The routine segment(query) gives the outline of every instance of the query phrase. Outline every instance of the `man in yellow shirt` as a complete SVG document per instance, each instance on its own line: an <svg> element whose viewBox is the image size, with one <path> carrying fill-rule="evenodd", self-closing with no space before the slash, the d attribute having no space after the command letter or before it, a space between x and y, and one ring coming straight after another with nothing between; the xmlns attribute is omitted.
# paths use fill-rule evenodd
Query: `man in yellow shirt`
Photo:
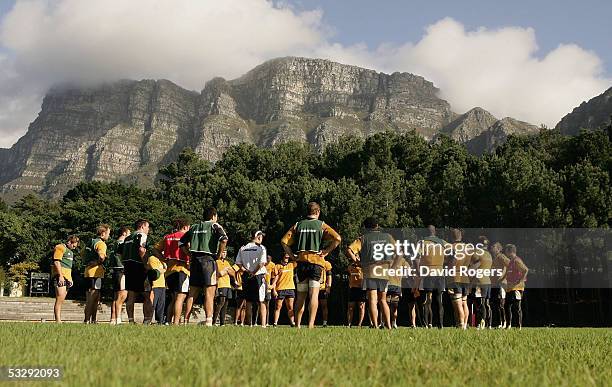
<svg viewBox="0 0 612 387"><path fill-rule="evenodd" d="M266 270L265 280L266 282L266 293L264 302L266 306L266 325L269 324L270 308L270 302L272 299L272 289L273 291L272 279L275 275L275 270L276 264L272 260L272 256L268 255L267 258L267 262L265 266Z"/></svg>
<svg viewBox="0 0 612 387"><path fill-rule="evenodd" d="M358 261L351 262L347 270L349 274L349 300L347 314L347 323L350 328L352 325L353 317L355 306L358 306L359 312L359 318L357 327L361 327L365 316L365 304L367 299L366 292L362 287L363 277L363 273Z"/></svg>
<svg viewBox="0 0 612 387"><path fill-rule="evenodd" d="M84 323L97 323L97 310L100 299L100 294L102 286L102 279L105 273L103 264L107 256L107 246L105 242L109 238L111 229L109 225L105 224L101 224L96 231L97 237L90 240L85 249L85 262L87 262L84 275L88 282L88 287L86 293L86 302Z"/></svg>
<svg viewBox="0 0 612 387"><path fill-rule="evenodd" d="M331 291L332 281L332 266L330 262L326 260L324 263L321 280L321 287L319 293L319 304L321 308L322 326L327 328L328 313L328 298Z"/></svg>
<svg viewBox="0 0 612 387"><path fill-rule="evenodd" d="M73 250L78 247L79 239L77 235L70 235L67 239L67 243L62 243L55 246L53 254L52 272L53 282L55 289L56 300L54 306L54 313L56 323L61 323L61 308L67 294L67 289L73 285L73 282L71 274L74 257Z"/></svg>
<svg viewBox="0 0 612 387"><path fill-rule="evenodd" d="M463 235L462 230L454 227L451 232L453 255L449 257L449 265L455 269L455 274L449 278L449 286L448 291L454 308L456 327L463 329L467 329L469 316L469 310L467 301L469 282L469 277L461 273L461 267L467 268L470 264L472 254L467 251L466 244L462 241Z"/></svg>
<svg viewBox="0 0 612 387"><path fill-rule="evenodd" d="M235 272L230 262L226 260L227 252L224 250L216 261L217 267L217 298L214 312L213 321L214 323L222 326L225 325L226 309L227 311L228 300L232 298L232 290L230 277L235 277ZM219 317L219 323L216 322Z"/></svg>
<svg viewBox="0 0 612 387"><path fill-rule="evenodd" d="M275 301L274 321L273 326L277 326L283 304L284 303L287 310L287 314L292 328L294 325L294 308L293 310L295 294L294 270L297 265L296 261L290 261L290 256L285 254L280 264L277 264L275 268L275 275L272 280L273 294Z"/></svg>
<svg viewBox="0 0 612 387"><path fill-rule="evenodd" d="M307 217L299 221L290 228L281 240L281 244L286 254L297 259L296 273L298 277L296 307L296 325L300 329L306 299L309 298L309 328L314 328L318 305L318 296L325 257L335 249L341 242L341 236L324 222L319 219L321 211L319 204L315 202L310 202L307 207ZM297 249L297 256L292 250L291 245Z"/></svg>
<svg viewBox="0 0 612 387"><path fill-rule="evenodd" d="M234 279L234 289L235 293L236 305L234 323L236 325L244 325L245 316L246 312L246 301L243 288L242 281L242 277L243 271L238 265L234 264L232 268L235 274Z"/></svg>
<svg viewBox="0 0 612 387"><path fill-rule="evenodd" d="M149 297L153 306L156 323L160 325L165 324L165 306L166 290L165 273L167 268L166 263L159 259L159 258L151 254L147 261L147 278L145 286L145 291L148 287L150 290Z"/></svg>

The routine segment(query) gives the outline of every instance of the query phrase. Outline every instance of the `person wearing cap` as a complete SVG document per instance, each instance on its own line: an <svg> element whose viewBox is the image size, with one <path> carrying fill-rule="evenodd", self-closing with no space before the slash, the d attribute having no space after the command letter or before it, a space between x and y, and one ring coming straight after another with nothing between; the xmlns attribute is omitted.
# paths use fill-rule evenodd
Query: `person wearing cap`
<svg viewBox="0 0 612 387"><path fill-rule="evenodd" d="M224 251L228 241L228 237L222 226L217 222L218 218L217 210L211 206L204 213L205 221L193 224L187 232L180 239L179 243L185 254L190 255L190 277L189 294L187 300L185 323L188 323L192 309L194 300L199 295L201 290L204 290L204 298L205 326L213 326L214 301L217 285L217 270L216 259Z"/></svg>
<svg viewBox="0 0 612 387"><path fill-rule="evenodd" d="M280 263L275 266L275 275L272 281L273 293L273 297L275 301L274 321L273 326L277 326L283 304L285 305L290 324L293 328L294 324L294 305L295 293L294 270L297 265L296 261L290 261L290 256L286 253Z"/></svg>
<svg viewBox="0 0 612 387"><path fill-rule="evenodd" d="M153 306L156 323L161 325L165 323L165 309L166 287L165 274L167 265L164 262L152 254L148 259L147 264L147 278L145 287L150 290L149 297Z"/></svg>
<svg viewBox="0 0 612 387"><path fill-rule="evenodd" d="M314 328L317 313L320 282L326 256L330 254L342 242L339 234L323 221L319 219L321 211L319 203L309 202L307 208L307 217L294 224L282 238L281 243L285 253L297 260L298 264L295 271L298 277L296 307L296 325L300 329L302 316L304 312L306 298L309 298L309 328ZM293 245L297 250L297 255L291 250Z"/></svg>
<svg viewBox="0 0 612 387"><path fill-rule="evenodd" d="M252 310L253 304L257 304L259 308L259 316L262 327L267 327L265 297L267 292L265 277L266 273L267 255L266 249L262 244L265 234L259 230L253 233L251 242L241 247L236 258L236 265L243 270L243 284L245 292L246 304L246 313L245 318L247 325L252 325Z"/></svg>

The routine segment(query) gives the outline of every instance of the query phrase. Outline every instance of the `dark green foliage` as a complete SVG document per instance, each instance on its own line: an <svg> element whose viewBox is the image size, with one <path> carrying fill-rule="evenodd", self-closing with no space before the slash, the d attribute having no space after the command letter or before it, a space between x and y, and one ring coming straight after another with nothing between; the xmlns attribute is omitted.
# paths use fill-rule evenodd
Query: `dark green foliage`
<svg viewBox="0 0 612 387"><path fill-rule="evenodd" d="M532 137L512 137L494 153L479 157L469 154L463 146L444 136L430 144L415 133L403 134L381 133L364 140L351 137L342 138L319 154L308 145L293 142L266 149L244 144L230 148L215 166L201 159L190 149L184 150L176 161L161 169L157 189L143 189L118 183L89 182L80 184L65 195L60 202L51 202L30 195L10 208L0 202L0 264L4 266L21 261L43 262L45 253L69 234L76 233L84 239L90 238L99 223L109 223L115 230L140 218L150 219L154 241L171 230L171 221L179 216L189 216L193 221L201 220L204 209L209 206L217 207L234 250L247 241L252 230L262 228L268 233L265 243L275 258L280 252L279 241L286 230L304 214L306 204L313 200L321 202L323 219L342 234L344 246L358 236L363 219L374 214L386 228L422 227L427 225L477 227L609 227L612 214L612 194L610 186L610 169L612 165L612 149L608 132L601 130L581 133L574 137L563 136L554 131L544 131ZM337 264L344 261L343 254L338 250L332 258Z"/></svg>

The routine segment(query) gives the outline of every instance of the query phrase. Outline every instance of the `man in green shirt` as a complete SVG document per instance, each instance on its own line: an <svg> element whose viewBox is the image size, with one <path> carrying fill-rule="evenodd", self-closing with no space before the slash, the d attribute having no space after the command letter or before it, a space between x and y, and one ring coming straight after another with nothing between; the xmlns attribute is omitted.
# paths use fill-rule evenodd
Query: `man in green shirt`
<svg viewBox="0 0 612 387"><path fill-rule="evenodd" d="M125 238L122 251L122 262L124 267L125 281L125 287L128 292L126 306L129 322L134 324L134 305L136 298L140 293L143 297L143 305L144 323L149 324L152 318L152 303L150 299L149 294L145 294L146 261L152 250L152 246L148 237L150 226L149 221L142 219L135 222L135 232Z"/></svg>
<svg viewBox="0 0 612 387"><path fill-rule="evenodd" d="M218 218L217 210L211 207L206 210L204 214L205 220L191 225L190 229L180 238L179 245L184 253L190 255L190 265L189 294L187 300L185 322L188 323L193 305L194 299L197 298L201 290L204 289L204 308L206 316L205 324L208 326L213 326L214 299L217 285L217 270L216 259L225 249L228 239L223 227L217 222Z"/></svg>
<svg viewBox="0 0 612 387"><path fill-rule="evenodd" d="M111 261L112 277L114 297L111 309L110 325L122 324L121 316L122 307L127 297L127 291L125 287L125 279L124 268L122 258L123 243L130 234L130 228L123 226L120 230L118 238L113 252L111 256L112 257Z"/></svg>
<svg viewBox="0 0 612 387"><path fill-rule="evenodd" d="M74 256L73 250L77 248L79 241L78 235L70 235L67 239L67 243L62 243L55 246L53 254L52 272L52 276L55 289L56 298L54 308L54 315L57 323L61 323L61 308L67 294L67 289L71 287L73 283L71 274Z"/></svg>

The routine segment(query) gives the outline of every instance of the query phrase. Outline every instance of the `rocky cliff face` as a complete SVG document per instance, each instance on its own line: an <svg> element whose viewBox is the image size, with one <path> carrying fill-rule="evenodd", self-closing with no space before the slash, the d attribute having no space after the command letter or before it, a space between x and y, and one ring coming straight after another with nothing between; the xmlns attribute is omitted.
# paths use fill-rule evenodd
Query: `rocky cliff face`
<svg viewBox="0 0 612 387"><path fill-rule="evenodd" d="M593 98L587 102L583 102L580 106L574 108L572 112L563 117L556 127L561 133L569 135L577 135L580 129L595 129L610 124L612 116L612 88L610 88L602 94Z"/></svg>
<svg viewBox="0 0 612 387"><path fill-rule="evenodd" d="M403 132L413 130L430 139L442 131L461 142L473 141L483 135L488 136L480 141L490 150L514 128L516 121L502 123L479 107L461 116L452 112L448 103L437 97L437 90L432 83L416 75L405 73L386 74L324 60L288 57L272 60L257 67L236 80L212 79L200 93L186 90L166 80L121 81L90 88L76 87L54 88L44 99L41 111L24 136L9 150L0 150L0 184L5 195L17 192L34 191L56 196L61 194L81 180L121 180L151 184L160 165L172 161L183 148L189 146L206 159L216 161L229 146L244 142L268 146L292 140L309 142L319 149L343 135L367 136L382 131Z"/></svg>

